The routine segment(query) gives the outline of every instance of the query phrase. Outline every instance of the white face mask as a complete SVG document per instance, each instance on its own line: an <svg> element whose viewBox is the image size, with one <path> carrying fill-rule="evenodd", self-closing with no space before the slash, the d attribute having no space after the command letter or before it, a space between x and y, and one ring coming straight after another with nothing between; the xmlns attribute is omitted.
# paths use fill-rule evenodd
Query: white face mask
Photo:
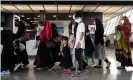
<svg viewBox="0 0 133 80"><path fill-rule="evenodd" d="M77 19L75 19L75 22L80 23L81 22L81 18Z"/></svg>
<svg viewBox="0 0 133 80"><path fill-rule="evenodd" d="M95 20L94 22L94 26L96 24Z"/></svg>
<svg viewBox="0 0 133 80"><path fill-rule="evenodd" d="M124 20L121 20L122 25L124 22Z"/></svg>

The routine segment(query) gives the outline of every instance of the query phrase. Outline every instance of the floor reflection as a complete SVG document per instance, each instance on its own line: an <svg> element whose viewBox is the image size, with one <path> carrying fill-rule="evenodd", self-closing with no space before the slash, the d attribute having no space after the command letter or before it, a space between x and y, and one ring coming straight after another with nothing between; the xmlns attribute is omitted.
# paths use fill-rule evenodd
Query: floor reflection
<svg viewBox="0 0 133 80"><path fill-rule="evenodd" d="M101 69L96 69L92 68L89 70L85 70L83 74L83 76L79 77L73 77L70 75L65 75L63 74L58 66L54 69L56 70L51 71L47 71L46 69L39 71L37 71L33 70L34 65L33 67L32 63L33 65L33 60L30 60L30 65L28 66L29 67L22 70L16 72L8 76L3 76L2 75L1 80L133 80L133 73L131 69L130 71L131 67L129 70L117 70L116 67L119 66L118 62L116 62L115 57L114 51L112 50L107 50L106 53L107 53L107 57L108 57L112 64L111 63L111 67L110 69L106 69L106 63L103 62L103 68ZM96 62L97 64L97 59Z"/></svg>

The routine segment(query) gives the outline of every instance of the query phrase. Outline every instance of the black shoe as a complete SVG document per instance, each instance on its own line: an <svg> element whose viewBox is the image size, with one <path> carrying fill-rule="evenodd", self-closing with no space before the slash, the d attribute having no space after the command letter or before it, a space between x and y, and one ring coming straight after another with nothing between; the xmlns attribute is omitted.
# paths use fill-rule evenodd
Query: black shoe
<svg viewBox="0 0 133 80"><path fill-rule="evenodd" d="M76 69L72 67L71 70L73 71L77 70Z"/></svg>
<svg viewBox="0 0 133 80"><path fill-rule="evenodd" d="M102 66L101 65L98 65L94 66L94 68L102 68Z"/></svg>
<svg viewBox="0 0 133 80"><path fill-rule="evenodd" d="M125 67L124 66L121 66L117 67L117 69L125 69Z"/></svg>
<svg viewBox="0 0 133 80"><path fill-rule="evenodd" d="M107 63L107 68L106 66L107 69L110 68L111 63L109 63L111 62Z"/></svg>

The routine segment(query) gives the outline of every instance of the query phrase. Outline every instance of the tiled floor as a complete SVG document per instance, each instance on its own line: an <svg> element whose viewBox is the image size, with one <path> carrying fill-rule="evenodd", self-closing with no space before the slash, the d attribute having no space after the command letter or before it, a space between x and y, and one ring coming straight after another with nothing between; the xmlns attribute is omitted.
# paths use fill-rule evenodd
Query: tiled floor
<svg viewBox="0 0 133 80"><path fill-rule="evenodd" d="M96 69L92 68L89 70L84 71L83 76L79 77L73 77L70 75L65 75L63 74L58 66L52 71L43 70L39 71L34 71L33 68L33 64L32 66L33 60L30 60L30 64L29 64L28 68L21 70L23 71L16 72L8 76L4 76L3 75L2 80L133 80L133 73L132 71L122 70L117 70L116 67L120 64L116 62L115 59L114 50L106 50L107 56L109 60L110 60L112 64L110 69L108 71L105 67L107 66L105 65L107 64L103 63L104 68L100 69Z"/></svg>

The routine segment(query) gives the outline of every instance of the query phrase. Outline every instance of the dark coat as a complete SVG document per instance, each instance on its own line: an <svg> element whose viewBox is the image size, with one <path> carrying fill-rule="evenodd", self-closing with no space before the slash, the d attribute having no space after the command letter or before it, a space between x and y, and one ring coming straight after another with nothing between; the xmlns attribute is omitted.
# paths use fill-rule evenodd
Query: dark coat
<svg viewBox="0 0 133 80"><path fill-rule="evenodd" d="M104 35L103 37L104 33L104 30L102 22L98 19L97 18L95 19L96 23L96 27L95 36L95 40L94 41L95 45L102 44L104 44L104 38L103 40Z"/></svg>

